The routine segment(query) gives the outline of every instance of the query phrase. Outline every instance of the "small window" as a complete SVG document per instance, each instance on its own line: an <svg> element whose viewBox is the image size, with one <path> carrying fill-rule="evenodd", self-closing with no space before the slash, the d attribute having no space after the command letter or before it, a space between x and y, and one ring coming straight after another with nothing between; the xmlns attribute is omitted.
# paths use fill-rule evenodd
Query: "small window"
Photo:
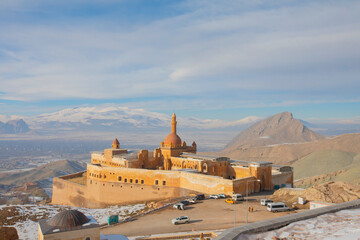
<svg viewBox="0 0 360 240"><path fill-rule="evenodd" d="M155 180L155 185L158 185L158 180Z"/></svg>
<svg viewBox="0 0 360 240"><path fill-rule="evenodd" d="M127 183L127 178L126 179L125 177L124 182Z"/></svg>
<svg viewBox="0 0 360 240"><path fill-rule="evenodd" d="M130 183L134 182L133 181L133 179L130 179Z"/></svg>
<svg viewBox="0 0 360 240"><path fill-rule="evenodd" d="M138 183L138 179L136 179L135 181L136 185Z"/></svg>
<svg viewBox="0 0 360 240"><path fill-rule="evenodd" d="M120 175L118 178L118 181L121 181L122 179L122 177Z"/></svg>
<svg viewBox="0 0 360 240"><path fill-rule="evenodd" d="M166 184L166 181L163 181L163 186L167 185Z"/></svg>
<svg viewBox="0 0 360 240"><path fill-rule="evenodd" d="M141 180L141 184L144 184L144 180Z"/></svg>

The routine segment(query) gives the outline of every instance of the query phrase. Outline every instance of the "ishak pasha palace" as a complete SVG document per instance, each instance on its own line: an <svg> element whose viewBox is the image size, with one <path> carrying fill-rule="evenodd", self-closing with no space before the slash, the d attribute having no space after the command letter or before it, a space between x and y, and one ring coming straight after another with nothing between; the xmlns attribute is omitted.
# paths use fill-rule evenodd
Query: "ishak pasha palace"
<svg viewBox="0 0 360 240"><path fill-rule="evenodd" d="M136 153L120 148L120 143L116 138L112 144L112 147L101 152L92 152L91 157L91 163L87 165L87 171L54 178L52 203L57 204L73 206L95 208L110 205L174 198L188 195L192 193L217 194L223 193L229 195L236 193L246 194L246 188L250 193L273 189L277 185L293 185L293 172L291 167L283 166L275 166L268 162L250 162L230 159L226 157L210 157L196 154L198 145L194 142L189 146L177 135L177 123L175 114L173 114L171 124L171 132L152 153L144 149Z"/></svg>

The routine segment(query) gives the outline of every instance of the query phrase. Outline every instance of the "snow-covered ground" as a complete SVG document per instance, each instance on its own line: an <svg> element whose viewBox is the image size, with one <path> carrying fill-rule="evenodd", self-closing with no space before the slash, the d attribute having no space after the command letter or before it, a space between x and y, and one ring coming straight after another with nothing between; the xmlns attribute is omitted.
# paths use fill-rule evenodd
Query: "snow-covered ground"
<svg viewBox="0 0 360 240"><path fill-rule="evenodd" d="M324 240L342 239L343 240L360 240L360 209L352 209L350 210L344 210L334 213L322 215L318 217L293 223L287 226L277 230L256 234L243 235L237 239L240 240L253 240L257 239L272 240L274 236L278 238L293 239L301 239Z"/></svg>
<svg viewBox="0 0 360 240"><path fill-rule="evenodd" d="M107 217L111 215L119 215L119 220L121 220L144 209L147 206L143 204L135 204L137 205L116 206L112 206L108 208L98 209L76 208L62 206L52 205L0 205L0 209L8 207L13 207L17 209L19 213L22 217L23 221L18 221L12 225L4 225L7 226L12 226L16 228L18 232L20 239L25 240L30 240L37 239L38 235L38 222L30 219L31 218L41 219L45 217L47 219L52 217L63 210L68 209L74 209L78 210L86 215L90 215L100 224L107 223ZM13 217L8 217L9 220L15 216L11 216Z"/></svg>

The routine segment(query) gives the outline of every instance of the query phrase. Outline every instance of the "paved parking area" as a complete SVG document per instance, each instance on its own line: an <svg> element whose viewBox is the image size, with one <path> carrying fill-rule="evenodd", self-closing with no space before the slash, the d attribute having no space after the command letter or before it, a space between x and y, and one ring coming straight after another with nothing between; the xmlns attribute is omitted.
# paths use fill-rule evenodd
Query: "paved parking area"
<svg viewBox="0 0 360 240"><path fill-rule="evenodd" d="M246 213L249 209L246 209L246 201L234 205L226 203L224 199L206 199L192 205L187 206L187 210L179 210L175 209L171 206L162 210L143 216L133 221L102 229L101 228L101 233L106 234L121 234L127 236L137 236L176 232L183 232L205 230L225 229L234 227L234 217L236 221L237 226L245 224L246 220ZM260 205L259 200L267 197L263 195L258 195L256 196L250 196L248 204L249 206L254 208L254 212L248 213L248 223L252 222L264 220L294 213L294 212L271 213L266 210L266 207ZM190 217L190 224L172 225L171 219L184 215Z"/></svg>

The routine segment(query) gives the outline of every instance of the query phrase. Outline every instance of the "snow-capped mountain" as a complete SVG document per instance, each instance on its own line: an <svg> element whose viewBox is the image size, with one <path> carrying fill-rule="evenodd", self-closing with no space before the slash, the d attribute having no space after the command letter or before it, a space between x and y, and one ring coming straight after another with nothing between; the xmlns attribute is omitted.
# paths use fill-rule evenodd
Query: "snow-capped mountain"
<svg viewBox="0 0 360 240"><path fill-rule="evenodd" d="M167 131L170 126L171 116L161 113L152 112L141 109L113 106L101 106L71 108L65 109L57 112L41 114L36 116L26 117L22 117L31 129L43 134L50 132L52 133L62 131L90 131L94 132L99 131L125 131L125 132L141 130L150 131L157 129ZM253 123L263 118L252 116L235 121L230 121L207 119L201 119L193 117L189 118L183 118L178 116L178 126L182 129L205 129L210 130L214 129L237 128L244 128ZM8 119L11 117L1 116L1 119Z"/></svg>

